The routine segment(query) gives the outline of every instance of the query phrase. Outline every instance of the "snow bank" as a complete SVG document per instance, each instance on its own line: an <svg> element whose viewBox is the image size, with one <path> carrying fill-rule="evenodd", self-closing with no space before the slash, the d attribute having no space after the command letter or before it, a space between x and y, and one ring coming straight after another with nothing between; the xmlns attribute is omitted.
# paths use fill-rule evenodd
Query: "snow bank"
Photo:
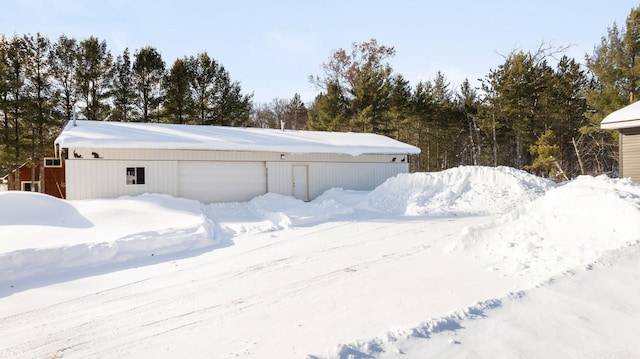
<svg viewBox="0 0 640 359"><path fill-rule="evenodd" d="M472 255L484 255L494 259L493 269L504 271L509 274L528 272L539 273L540 278L547 278L557 272L586 266L595 261L606 251L626 246L640 240L640 186L628 180L611 179L604 176L594 177L583 176L550 190L545 195L530 203L525 203L514 211L486 225L467 228L462 235L460 240L453 245L452 250L465 252Z"/></svg>
<svg viewBox="0 0 640 359"><path fill-rule="evenodd" d="M390 179L367 195L367 204L373 209L396 214L442 216L460 215L460 216L500 214L510 211L520 204L532 201L545 193L548 189L553 188L555 184L551 181L534 176L526 172L506 167L463 166L439 172L427 173L402 174Z"/></svg>
<svg viewBox="0 0 640 359"><path fill-rule="evenodd" d="M75 207L69 203L54 197L38 193L15 191L0 192L0 207L6 210L0 217L0 225L24 225L57 226L75 228L83 228L90 227L91 223L79 213Z"/></svg>
<svg viewBox="0 0 640 359"><path fill-rule="evenodd" d="M215 243L212 223L202 212L202 206L199 202L162 195L145 195L109 200L100 200L71 202L36 193L24 192L0 192L0 207L10 209L0 219L0 283L44 275L49 276L74 270L91 268L143 258L211 246Z"/></svg>

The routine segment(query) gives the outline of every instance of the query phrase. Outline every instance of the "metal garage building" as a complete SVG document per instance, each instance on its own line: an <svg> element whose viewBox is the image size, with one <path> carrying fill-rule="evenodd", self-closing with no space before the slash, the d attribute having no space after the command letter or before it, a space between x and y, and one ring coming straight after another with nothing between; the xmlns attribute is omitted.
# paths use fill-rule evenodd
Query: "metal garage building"
<svg viewBox="0 0 640 359"><path fill-rule="evenodd" d="M79 120L67 123L55 142L58 155L64 158L66 190L67 199L113 198L125 195L136 195L144 193L162 193L174 196L195 199L205 203L245 201L268 192L290 195L302 200L311 200L331 188L359 190L371 190L395 175L409 171L409 156L421 152L418 148L381 135L358 133L343 133L207 126L96 121Z"/></svg>

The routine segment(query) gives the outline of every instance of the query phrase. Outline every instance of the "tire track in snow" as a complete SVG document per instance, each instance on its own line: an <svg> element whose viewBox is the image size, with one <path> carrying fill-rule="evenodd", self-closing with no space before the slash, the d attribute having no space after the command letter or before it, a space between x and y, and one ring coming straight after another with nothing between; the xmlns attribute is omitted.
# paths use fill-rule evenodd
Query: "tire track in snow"
<svg viewBox="0 0 640 359"><path fill-rule="evenodd" d="M424 240L402 240L415 237L417 233L428 233L432 228L449 226L446 220L436 225L409 220L405 224L378 222L358 225L358 231L345 231L349 223L331 227L291 229L277 234L277 238L273 238L274 233L257 236L253 241L270 241L250 251L237 251L232 247L215 251L204 256L207 260L174 272L140 280L54 305L0 320L0 332L10 328L19 328L28 334L20 344L1 350L0 354L17 352L24 358L54 355L63 349L69 355L111 357L114 353L127 354L153 350L153 345L160 347L164 339L175 334L186 336L191 332L206 330L217 332L233 321L255 322L263 310L269 310L267 321L280 320L274 316L292 306L300 311L300 303L308 302L343 313L346 309L334 291L341 287L357 287L377 276L387 268L434 251L433 240L426 234ZM247 344L227 338L223 345L235 352L242 352ZM261 335L256 328L249 336ZM318 323L301 323L306 328ZM204 343L212 348L216 348L216 343ZM290 315L292 322L297 316Z"/></svg>

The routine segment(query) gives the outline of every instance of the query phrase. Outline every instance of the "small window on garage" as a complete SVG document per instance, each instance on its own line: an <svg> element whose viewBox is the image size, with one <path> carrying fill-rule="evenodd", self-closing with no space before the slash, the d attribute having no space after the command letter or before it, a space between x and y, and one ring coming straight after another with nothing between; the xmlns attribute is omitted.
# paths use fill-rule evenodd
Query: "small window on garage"
<svg viewBox="0 0 640 359"><path fill-rule="evenodd" d="M145 184L145 168L143 167L127 167L126 170L126 184L129 185L138 185Z"/></svg>

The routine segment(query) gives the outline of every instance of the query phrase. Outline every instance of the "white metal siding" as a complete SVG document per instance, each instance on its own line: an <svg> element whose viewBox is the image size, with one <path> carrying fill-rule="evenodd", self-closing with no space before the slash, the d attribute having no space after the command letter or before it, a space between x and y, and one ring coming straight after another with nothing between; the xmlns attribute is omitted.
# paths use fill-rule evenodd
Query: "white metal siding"
<svg viewBox="0 0 640 359"><path fill-rule="evenodd" d="M394 157L399 162L408 156L401 154L365 154L358 156L353 156L346 154L311 153L303 154L298 154L274 152L224 151L184 150L156 149L97 149L72 148L68 149L71 154L74 150L86 160L93 160L92 155L93 151L103 159L116 159L123 160L127 159L144 160L224 161L236 162L247 161L272 161L276 162L280 161L295 162L350 162L354 163L377 162L385 163L390 162ZM284 159L280 158L284 155Z"/></svg>
<svg viewBox="0 0 640 359"><path fill-rule="evenodd" d="M92 160L78 160L70 159L65 161L65 176L67 199L74 200L98 198L113 198L125 195L137 195L145 193L162 193L177 196L177 161L120 161L100 159ZM126 185L126 167L145 167L145 184Z"/></svg>
<svg viewBox="0 0 640 359"><path fill-rule="evenodd" d="M292 165L304 164L309 166L308 178L309 184L309 199L314 199L327 190L333 188L340 188L352 190L372 190L388 179L400 173L406 173L409 169L407 163L345 163L311 162L307 163L289 162L267 162L268 176L268 191L285 195L293 195Z"/></svg>
<svg viewBox="0 0 640 359"><path fill-rule="evenodd" d="M631 178L633 181L640 182L640 133L632 132L628 134L621 134L620 138L621 142L620 146L621 148L621 161L620 165L621 169L621 176L625 178Z"/></svg>
<svg viewBox="0 0 640 359"><path fill-rule="evenodd" d="M245 201L266 193L267 187L266 167L264 162L227 162L205 161L179 161L179 185L178 196L188 198L195 199L205 203L222 202Z"/></svg>

